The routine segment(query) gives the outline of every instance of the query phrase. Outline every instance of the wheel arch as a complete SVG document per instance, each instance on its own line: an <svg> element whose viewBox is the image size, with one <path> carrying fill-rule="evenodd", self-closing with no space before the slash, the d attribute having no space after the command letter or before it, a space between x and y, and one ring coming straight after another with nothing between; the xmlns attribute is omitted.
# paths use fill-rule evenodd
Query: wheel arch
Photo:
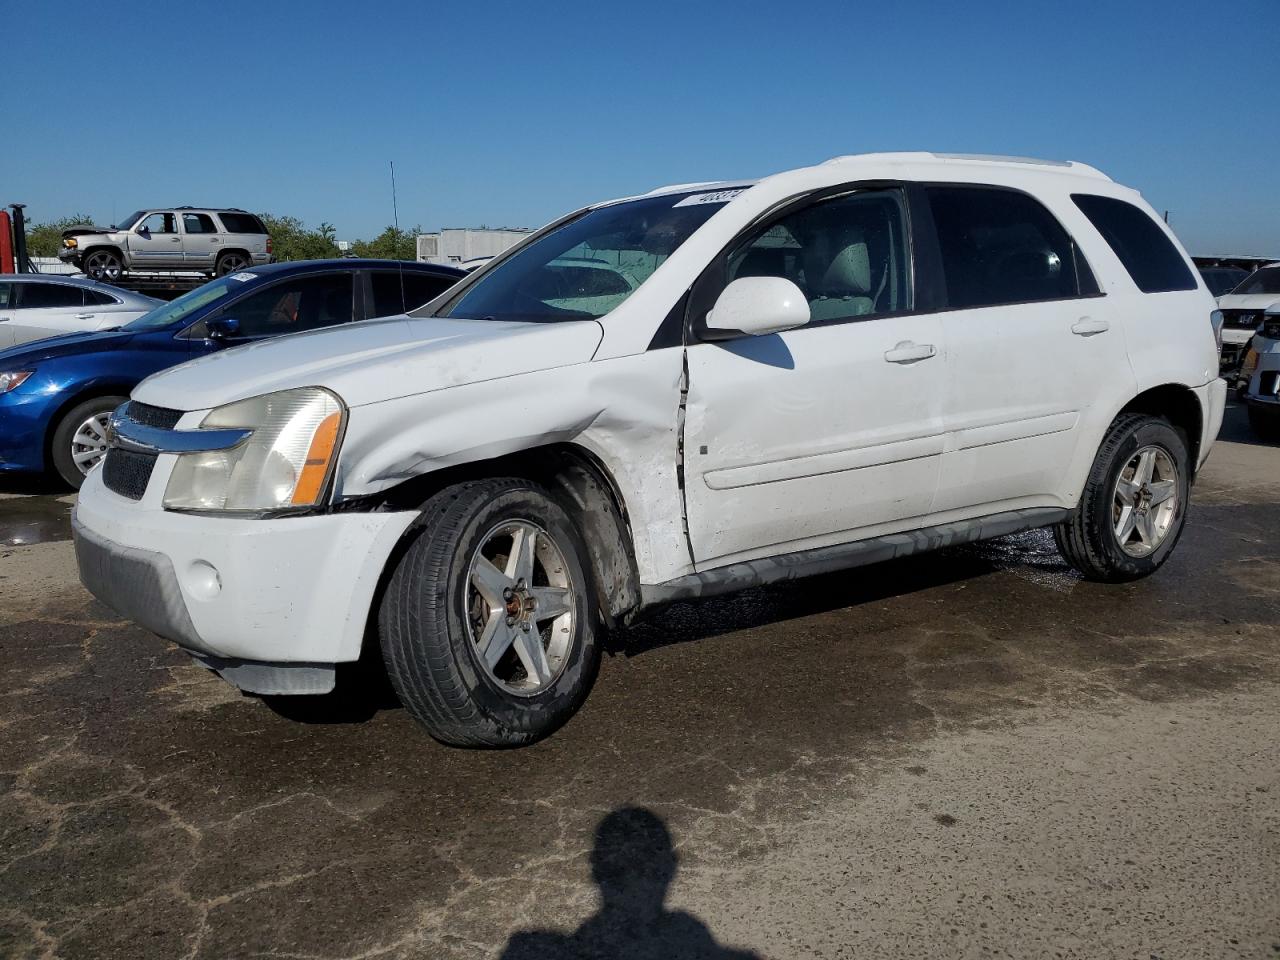
<svg viewBox="0 0 1280 960"><path fill-rule="evenodd" d="M253 256L251 252L246 249L239 247L230 247L219 250L214 260L215 271L218 264L223 258L229 254L238 254L248 261L251 266L253 262Z"/></svg>
<svg viewBox="0 0 1280 960"><path fill-rule="evenodd" d="M81 265L94 253L100 251L106 251L114 254L120 260L122 273L128 270L128 261L124 249L118 245L106 242L97 242L79 252L79 261Z"/></svg>
<svg viewBox="0 0 1280 960"><path fill-rule="evenodd" d="M404 481L380 493L352 501L365 509L414 510L437 491L463 481L492 477L522 477L546 487L568 513L582 537L587 553L586 560L602 621L609 627L628 621L642 604L632 531L625 502L615 478L597 455L580 445L563 441L432 471ZM384 584L401 550L399 546L388 560L382 578ZM375 595L374 611L382 591L381 584ZM401 546L413 535L407 532Z"/></svg>
<svg viewBox="0 0 1280 960"><path fill-rule="evenodd" d="M42 456L45 469L51 468L53 463L52 456L53 439L59 425L68 412L78 405L97 397L118 396L128 397L136 383L127 381L109 380L101 380L85 384L62 400L51 412L44 426L42 445Z"/></svg>
<svg viewBox="0 0 1280 960"><path fill-rule="evenodd" d="M1165 383L1145 390L1135 396L1116 413L1116 417L1129 413L1142 413L1167 419L1186 436L1188 447L1190 467L1194 476L1203 438L1204 412L1199 398L1190 387L1177 383Z"/></svg>

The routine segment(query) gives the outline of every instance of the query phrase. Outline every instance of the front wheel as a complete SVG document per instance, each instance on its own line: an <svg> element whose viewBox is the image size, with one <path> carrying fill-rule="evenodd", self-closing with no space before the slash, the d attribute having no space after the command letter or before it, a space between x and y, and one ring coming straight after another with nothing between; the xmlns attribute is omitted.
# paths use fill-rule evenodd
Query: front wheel
<svg viewBox="0 0 1280 960"><path fill-rule="evenodd" d="M1140 414L1125 414L1114 421L1098 451L1079 504L1071 516L1054 528L1056 544L1067 561L1089 579L1106 582L1124 582L1150 575L1165 562L1178 540L1184 526L1190 481L1190 460L1184 435L1163 418Z"/></svg>
<svg viewBox="0 0 1280 960"><path fill-rule="evenodd" d="M108 283L115 283L120 279L124 272L123 262L119 254L112 250L100 249L91 252L84 258L82 269L86 276L95 280Z"/></svg>
<svg viewBox="0 0 1280 960"><path fill-rule="evenodd" d="M601 654L580 538L563 509L541 487L519 478L497 478L456 484L428 500L405 548L395 564L379 609L379 633L388 675L406 709L434 738L449 745L499 747L524 745L552 733L580 707L595 679Z"/></svg>
<svg viewBox="0 0 1280 960"><path fill-rule="evenodd" d="M51 458L54 469L65 482L75 489L79 489L89 471L101 461L107 452L107 423L112 412L128 398L118 396L104 396L90 399L74 407L60 419L51 439Z"/></svg>

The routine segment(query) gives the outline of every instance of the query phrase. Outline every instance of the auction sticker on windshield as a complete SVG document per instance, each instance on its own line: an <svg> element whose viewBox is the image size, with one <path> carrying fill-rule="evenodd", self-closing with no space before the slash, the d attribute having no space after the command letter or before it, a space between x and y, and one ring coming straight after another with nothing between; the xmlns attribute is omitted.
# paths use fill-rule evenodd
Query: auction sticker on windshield
<svg viewBox="0 0 1280 960"><path fill-rule="evenodd" d="M726 203L738 196L748 188L737 188L692 195L685 198L674 204L672 208L702 204L715 203Z"/></svg>

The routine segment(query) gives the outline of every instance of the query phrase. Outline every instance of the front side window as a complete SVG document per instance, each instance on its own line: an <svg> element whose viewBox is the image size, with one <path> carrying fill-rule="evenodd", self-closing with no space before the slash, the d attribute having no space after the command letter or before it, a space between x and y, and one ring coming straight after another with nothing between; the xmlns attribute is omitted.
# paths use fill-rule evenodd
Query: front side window
<svg viewBox="0 0 1280 960"><path fill-rule="evenodd" d="M222 316L238 320L240 337L273 336L323 328L353 321L353 273L345 273L297 278L272 285L223 308Z"/></svg>
<svg viewBox="0 0 1280 960"><path fill-rule="evenodd" d="M1113 198L1086 194L1073 194L1072 199L1106 241L1140 290L1147 293L1194 290L1197 285L1191 268L1164 231L1147 213L1130 203Z"/></svg>
<svg viewBox="0 0 1280 960"><path fill-rule="evenodd" d="M162 234L172 234L177 232L175 215L171 213L153 213L146 217L142 222L139 228L139 232L146 231L153 235Z"/></svg>
<svg viewBox="0 0 1280 960"><path fill-rule="evenodd" d="M1018 191L977 187L927 187L927 194L939 245L949 309L958 310L1006 304L1066 299L1097 292L1092 275L1069 234L1046 208L1035 199Z"/></svg>
<svg viewBox="0 0 1280 960"><path fill-rule="evenodd" d="M867 317L910 309L909 259L904 206L900 191L865 191L825 200L785 215L729 254L726 282L749 276L781 277L795 282L808 299L812 323Z"/></svg>
<svg viewBox="0 0 1280 960"><path fill-rule="evenodd" d="M218 232L211 217L205 214L183 213L182 218L184 231L188 234L209 234Z"/></svg>
<svg viewBox="0 0 1280 960"><path fill-rule="evenodd" d="M687 238L742 190L734 189L660 195L599 207L560 226L529 243L483 275L459 295L445 302L435 316L539 322L600 318L624 302Z"/></svg>
<svg viewBox="0 0 1280 960"><path fill-rule="evenodd" d="M1250 275L1237 287L1230 292L1234 295L1280 295L1280 266L1263 267Z"/></svg>
<svg viewBox="0 0 1280 960"><path fill-rule="evenodd" d="M17 307L28 309L78 307L83 305L84 301L81 287L64 284L38 283L18 284Z"/></svg>

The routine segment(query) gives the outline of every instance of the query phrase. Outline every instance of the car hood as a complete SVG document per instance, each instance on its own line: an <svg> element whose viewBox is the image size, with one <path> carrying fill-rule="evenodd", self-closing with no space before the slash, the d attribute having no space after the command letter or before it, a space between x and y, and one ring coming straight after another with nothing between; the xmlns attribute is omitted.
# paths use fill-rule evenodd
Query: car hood
<svg viewBox="0 0 1280 960"><path fill-rule="evenodd" d="M95 234L106 234L117 232L113 227L89 224L76 224L65 229L61 232L61 236L65 239L84 235Z"/></svg>
<svg viewBox="0 0 1280 960"><path fill-rule="evenodd" d="M348 406L355 407L439 389L589 361L603 337L603 328L592 319L549 324L398 316L275 338L217 353L149 377L133 391L134 398L147 404L183 410L200 410L280 390L320 385L336 392Z"/></svg>
<svg viewBox="0 0 1280 960"><path fill-rule="evenodd" d="M129 343L137 334L120 330L77 333L37 340L0 351L0 371L19 367L32 366L48 360L109 350L117 350Z"/></svg>
<svg viewBox="0 0 1280 960"><path fill-rule="evenodd" d="M1228 294L1217 299L1218 309L1249 309L1264 310L1274 304L1280 307L1280 294L1260 294L1232 295Z"/></svg>

